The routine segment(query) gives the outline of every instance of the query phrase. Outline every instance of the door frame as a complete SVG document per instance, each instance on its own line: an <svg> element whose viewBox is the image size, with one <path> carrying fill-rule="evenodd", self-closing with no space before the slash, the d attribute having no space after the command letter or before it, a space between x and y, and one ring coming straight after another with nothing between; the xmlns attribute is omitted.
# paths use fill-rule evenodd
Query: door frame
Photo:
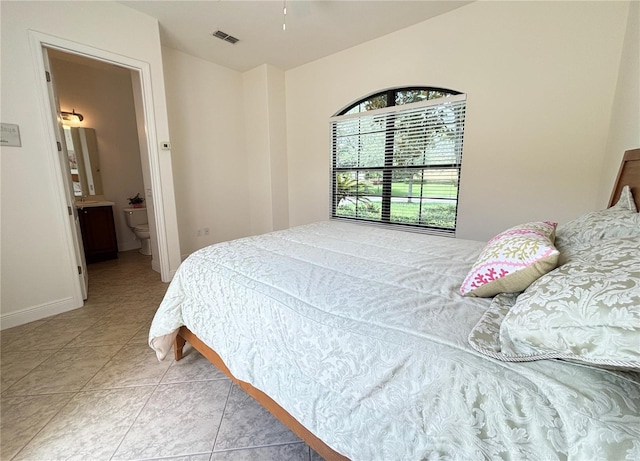
<svg viewBox="0 0 640 461"><path fill-rule="evenodd" d="M34 68L39 81L38 88L41 112L44 121L45 133L51 147L49 158L53 160L49 162L54 183L55 193L62 213L67 213L67 207L74 204L68 204L57 159L58 154L54 129L55 122L51 118L52 108L50 103L45 75L43 48L50 48L130 69L139 73L145 134L147 140L145 152L140 152L141 156L145 155L148 159L158 254L161 278L165 282L171 281L172 275L170 267L169 248L160 167L159 142L157 137L150 64L145 62L93 47L29 29L29 34ZM77 301L77 306L83 305L77 273L76 259L71 232L74 231L65 218L65 238L72 264L69 270L74 272L74 296Z"/></svg>

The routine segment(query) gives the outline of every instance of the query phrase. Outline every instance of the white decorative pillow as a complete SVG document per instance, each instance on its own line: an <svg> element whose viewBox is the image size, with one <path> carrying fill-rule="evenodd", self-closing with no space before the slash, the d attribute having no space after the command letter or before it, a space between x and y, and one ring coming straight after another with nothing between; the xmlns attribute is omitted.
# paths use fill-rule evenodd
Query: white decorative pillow
<svg viewBox="0 0 640 461"><path fill-rule="evenodd" d="M640 370L640 238L625 238L596 241L584 246L582 252L567 263L534 282L524 293L520 294L502 321L499 332L501 354L513 357L527 357L531 360L556 357L598 365Z"/></svg>
<svg viewBox="0 0 640 461"><path fill-rule="evenodd" d="M533 222L513 227L499 234L487 243L461 286L460 293L464 296L491 297L499 293L521 292L538 278L556 267L559 254L558 250L554 247L554 242L556 223L548 222Z"/></svg>
<svg viewBox="0 0 640 461"><path fill-rule="evenodd" d="M634 236L640 237L640 218L629 186L623 186L619 200L615 205L607 209L588 213L579 217L572 221L558 226L557 233L556 246L562 251L574 245L578 245L595 240L601 240L611 238L620 238Z"/></svg>

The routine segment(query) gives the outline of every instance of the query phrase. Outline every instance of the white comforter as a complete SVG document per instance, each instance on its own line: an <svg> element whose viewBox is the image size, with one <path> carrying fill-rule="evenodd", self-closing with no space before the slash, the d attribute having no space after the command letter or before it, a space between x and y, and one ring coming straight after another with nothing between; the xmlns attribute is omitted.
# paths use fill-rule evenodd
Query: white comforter
<svg viewBox="0 0 640 461"><path fill-rule="evenodd" d="M354 460L485 459L585 460L602 459L640 459L640 381L637 374L612 372L553 360L520 364L498 362L477 353L468 345L467 336L492 300L460 297L458 290L483 243L394 231L341 222L324 222L220 244L197 251L182 264L157 312L150 331L150 343L161 360L168 353L178 328L185 325L220 355L235 376L265 392L328 445Z"/></svg>

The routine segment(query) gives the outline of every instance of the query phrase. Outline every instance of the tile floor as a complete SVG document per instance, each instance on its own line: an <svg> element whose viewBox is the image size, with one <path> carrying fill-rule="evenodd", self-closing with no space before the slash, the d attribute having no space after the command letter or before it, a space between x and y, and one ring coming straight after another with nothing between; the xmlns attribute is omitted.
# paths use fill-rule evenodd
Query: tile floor
<svg viewBox="0 0 640 461"><path fill-rule="evenodd" d="M10 329L1 332L0 460L64 460L96 461L101 460L259 461L320 460L318 455L235 385L197 352L191 349L179 363L168 359L160 363L146 343L149 325L167 287L150 267L150 258L135 251L121 253L116 260L89 265L89 298L82 308Z"/></svg>

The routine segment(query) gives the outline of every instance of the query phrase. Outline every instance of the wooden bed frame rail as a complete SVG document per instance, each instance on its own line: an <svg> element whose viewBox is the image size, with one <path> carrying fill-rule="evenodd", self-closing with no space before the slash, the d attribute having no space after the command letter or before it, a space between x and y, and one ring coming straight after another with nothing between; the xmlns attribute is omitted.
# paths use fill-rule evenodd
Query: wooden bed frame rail
<svg viewBox="0 0 640 461"><path fill-rule="evenodd" d="M199 352L213 364L226 374L229 378L263 406L295 434L306 443L318 454L327 461L348 461L349 459L338 453L331 448L307 429L271 398L267 395L250 384L235 378L218 354L204 343L193 333L183 325L179 330L174 343L174 354L176 362L183 357L183 351L184 345L188 342L193 348Z"/></svg>

